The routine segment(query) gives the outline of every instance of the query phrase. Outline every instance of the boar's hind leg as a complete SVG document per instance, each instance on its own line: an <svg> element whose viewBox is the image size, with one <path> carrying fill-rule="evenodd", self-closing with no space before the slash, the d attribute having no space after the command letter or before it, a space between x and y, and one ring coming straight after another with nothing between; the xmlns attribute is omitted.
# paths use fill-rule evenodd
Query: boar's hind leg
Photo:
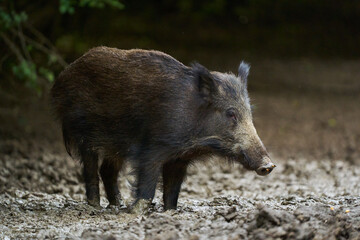
<svg viewBox="0 0 360 240"><path fill-rule="evenodd" d="M105 158L101 166L100 172L107 196L110 205L121 206L123 205L120 192L118 188L117 180L120 169L121 170L123 163L123 159L109 159Z"/></svg>
<svg viewBox="0 0 360 240"><path fill-rule="evenodd" d="M88 202L91 206L98 207L100 207L99 185L98 166L98 158L97 154L91 151L85 149L81 151L81 159L83 163L84 167L84 177L86 189L86 193Z"/></svg>
<svg viewBox="0 0 360 240"><path fill-rule="evenodd" d="M182 183L186 174L186 170L188 165L188 163L180 160L178 160L174 161L168 162L163 165L163 194L164 208L165 210L172 209L176 209L177 205L178 198L181 186Z"/></svg>

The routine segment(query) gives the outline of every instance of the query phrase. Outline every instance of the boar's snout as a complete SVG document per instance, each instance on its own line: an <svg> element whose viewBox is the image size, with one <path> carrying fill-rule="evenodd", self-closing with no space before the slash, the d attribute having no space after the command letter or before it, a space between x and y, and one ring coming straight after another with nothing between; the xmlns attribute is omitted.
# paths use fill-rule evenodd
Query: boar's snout
<svg viewBox="0 0 360 240"><path fill-rule="evenodd" d="M266 156L261 159L258 163L251 158L246 154L244 154L244 156L247 161L248 165L245 165L245 167L251 170L255 170L255 172L259 175L263 176L267 175L272 172L272 171L276 166L270 159L270 158Z"/></svg>
<svg viewBox="0 0 360 240"><path fill-rule="evenodd" d="M276 165L271 162L269 162L265 164L255 170L258 175L264 176L269 174L276 166Z"/></svg>
<svg viewBox="0 0 360 240"><path fill-rule="evenodd" d="M255 170L255 172L259 175L263 176L267 175L272 172L272 171L276 166L270 159L265 149L266 148L258 148L257 151L242 151L243 159L246 161L241 162L244 166L246 168L250 170Z"/></svg>
<svg viewBox="0 0 360 240"><path fill-rule="evenodd" d="M269 157L265 156L264 158L263 156L261 163L259 167L255 169L256 173L259 175L264 176L269 174L276 166L270 159Z"/></svg>

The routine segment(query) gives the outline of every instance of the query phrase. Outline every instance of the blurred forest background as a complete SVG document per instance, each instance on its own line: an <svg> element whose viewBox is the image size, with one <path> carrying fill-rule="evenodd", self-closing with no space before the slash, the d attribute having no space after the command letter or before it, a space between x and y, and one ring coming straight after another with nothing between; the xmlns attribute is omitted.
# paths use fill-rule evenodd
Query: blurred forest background
<svg viewBox="0 0 360 240"><path fill-rule="evenodd" d="M354 162L359 159L360 123L359 97L360 85L360 2L351 0L340 1L330 0L279 0L275 1L259 0L140 0L136 1L124 0L32 0L1 0L0 5L0 139L14 140L35 146L47 146L60 141L59 127L54 123L48 101L48 92L53 81L61 70L92 47L103 45L125 49L135 48L154 49L166 52L186 64L195 60L213 70L235 72L241 59L250 62L252 66L249 83L249 90L256 108L254 114L258 132L273 155L293 158L299 156L345 159ZM13 151L12 144L1 144L2 151Z"/></svg>

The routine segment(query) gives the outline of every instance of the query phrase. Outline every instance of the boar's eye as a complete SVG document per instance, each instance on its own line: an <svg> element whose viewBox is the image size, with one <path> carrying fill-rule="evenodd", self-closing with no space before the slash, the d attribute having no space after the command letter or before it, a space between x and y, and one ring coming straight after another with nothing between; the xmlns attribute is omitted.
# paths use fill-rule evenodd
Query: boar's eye
<svg viewBox="0 0 360 240"><path fill-rule="evenodd" d="M237 118L236 113L234 109L228 109L226 112L227 117L229 118L235 123L237 122Z"/></svg>

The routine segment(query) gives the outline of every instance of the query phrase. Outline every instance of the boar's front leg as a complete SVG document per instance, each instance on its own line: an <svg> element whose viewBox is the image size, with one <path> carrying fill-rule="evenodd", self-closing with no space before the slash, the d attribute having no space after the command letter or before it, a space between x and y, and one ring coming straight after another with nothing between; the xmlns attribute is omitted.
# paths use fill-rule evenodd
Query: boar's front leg
<svg viewBox="0 0 360 240"><path fill-rule="evenodd" d="M147 147L147 150L139 149L137 158L134 166L137 177L136 200L132 207L131 211L134 213L143 213L147 211L154 197L157 183L159 177L161 172L161 168L166 159L167 159L165 151L160 148L153 148Z"/></svg>
<svg viewBox="0 0 360 240"><path fill-rule="evenodd" d="M161 163L162 161L155 156L151 157L145 154L137 158L137 164L135 168L136 173L137 177L136 198L136 204L140 200L146 200L150 203L154 197L158 178L160 174L161 168Z"/></svg>
<svg viewBox="0 0 360 240"><path fill-rule="evenodd" d="M188 162L181 161L180 159L177 160L168 162L163 165L163 193L164 209L167 210L172 209L176 209L178 200L179 193L181 188L181 185L185 177L188 164Z"/></svg>
<svg viewBox="0 0 360 240"><path fill-rule="evenodd" d="M86 149L85 149L81 151L81 158L84 167L83 172L85 183L87 199L88 203L92 206L99 208L100 206L99 184L98 167L98 158L97 154L93 152Z"/></svg>
<svg viewBox="0 0 360 240"><path fill-rule="evenodd" d="M119 159L115 158L115 159L104 158L104 160L101 166L100 172L102 180L103 181L108 200L110 205L119 206L119 207L123 206L123 202L122 201L120 192L118 188L117 180L120 169L121 170L123 163L123 159Z"/></svg>

